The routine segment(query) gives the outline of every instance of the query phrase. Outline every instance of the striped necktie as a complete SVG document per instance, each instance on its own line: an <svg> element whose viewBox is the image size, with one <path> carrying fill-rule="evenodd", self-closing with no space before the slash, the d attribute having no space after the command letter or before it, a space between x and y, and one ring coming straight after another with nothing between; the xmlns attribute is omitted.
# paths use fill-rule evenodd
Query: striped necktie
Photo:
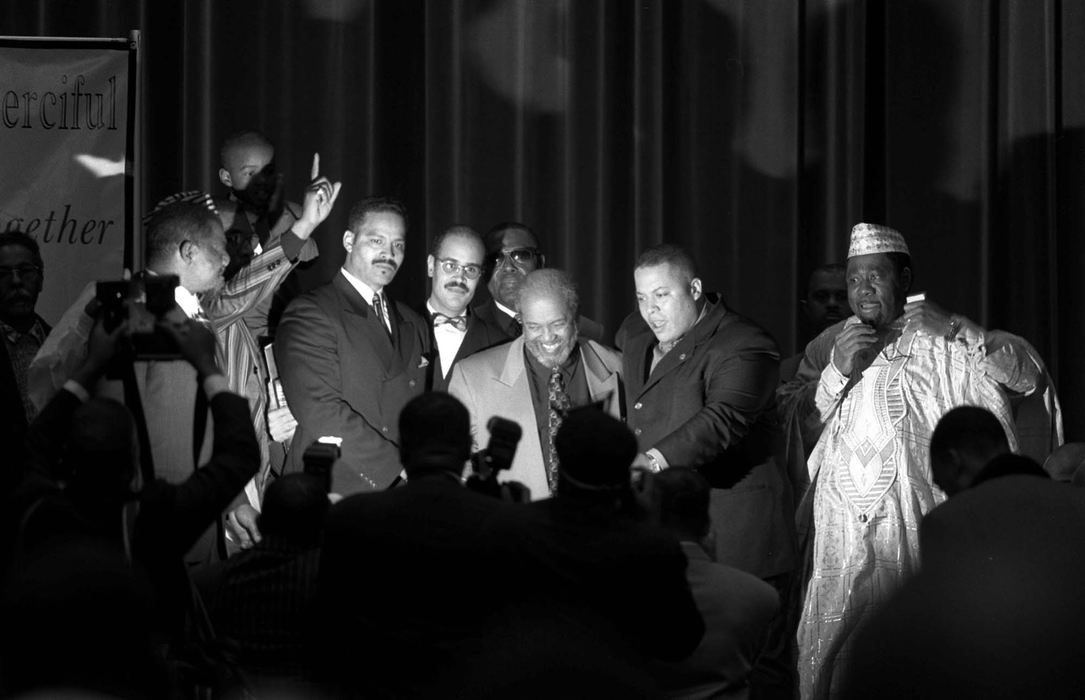
<svg viewBox="0 0 1085 700"><path fill-rule="evenodd" d="M383 297L379 292L374 294L372 304L377 317L388 333L391 334L390 325L385 310Z"/></svg>

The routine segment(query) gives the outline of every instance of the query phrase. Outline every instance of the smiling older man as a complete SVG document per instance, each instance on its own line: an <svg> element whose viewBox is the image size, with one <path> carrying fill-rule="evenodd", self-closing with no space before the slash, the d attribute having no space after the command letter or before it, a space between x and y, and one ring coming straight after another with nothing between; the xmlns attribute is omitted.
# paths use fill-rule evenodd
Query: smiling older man
<svg viewBox="0 0 1085 700"><path fill-rule="evenodd" d="M469 408L477 447L484 447L489 439L487 423L494 414L515 421L523 428L523 437L506 478L520 482L529 488L533 499L546 498L554 490L558 474L558 459L553 440L566 410L571 407L602 401L613 416L621 417L622 396L620 355L594 341L579 338L577 319L578 297L574 286L565 273L552 269L543 269L527 274L519 290L517 305L523 324L523 335L511 342L478 353L455 365L448 390Z"/></svg>

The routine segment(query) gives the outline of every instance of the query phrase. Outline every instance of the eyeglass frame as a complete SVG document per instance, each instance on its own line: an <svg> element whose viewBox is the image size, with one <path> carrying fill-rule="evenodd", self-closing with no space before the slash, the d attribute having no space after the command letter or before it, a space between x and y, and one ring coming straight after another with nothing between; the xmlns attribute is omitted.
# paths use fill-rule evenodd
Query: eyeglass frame
<svg viewBox="0 0 1085 700"><path fill-rule="evenodd" d="M17 266L0 266L0 279L14 279L14 274L17 272L20 278L26 278L41 277L43 273L43 267L39 265L27 264L22 264Z"/></svg>
<svg viewBox="0 0 1085 700"><path fill-rule="evenodd" d="M455 274L462 271L465 278L471 280L479 279L484 272L484 266L471 263L464 264L452 258L435 258L434 261L440 265L445 274ZM469 272L468 268L474 268L474 275Z"/></svg>
<svg viewBox="0 0 1085 700"><path fill-rule="evenodd" d="M485 257L485 265L487 269L493 270L497 268L500 263L506 260L511 264L518 267L522 266L527 261L517 262L514 258L514 254L521 253L526 253L530 255L532 260L537 261L537 266L542 267L541 263L544 259L540 250L536 247L523 246L507 250L501 250L490 253Z"/></svg>

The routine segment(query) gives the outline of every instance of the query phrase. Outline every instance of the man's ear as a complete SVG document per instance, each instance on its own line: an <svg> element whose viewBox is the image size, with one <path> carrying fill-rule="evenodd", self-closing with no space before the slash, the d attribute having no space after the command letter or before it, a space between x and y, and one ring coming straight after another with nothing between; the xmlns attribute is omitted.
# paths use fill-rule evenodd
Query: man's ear
<svg viewBox="0 0 1085 700"><path fill-rule="evenodd" d="M544 254L540 252L539 255L539 262L538 269L546 268L546 258Z"/></svg>
<svg viewBox="0 0 1085 700"><path fill-rule="evenodd" d="M901 281L903 289L906 295L910 292L912 284L912 272L910 267L904 267L901 273Z"/></svg>
<svg viewBox="0 0 1085 700"><path fill-rule="evenodd" d="M220 168L218 172L219 179L222 184L229 188L232 188L232 179L228 171L224 168Z"/></svg>
<svg viewBox="0 0 1085 700"><path fill-rule="evenodd" d="M188 239L184 239L179 246L179 254L183 261L190 262L196 253L196 244Z"/></svg>
<svg viewBox="0 0 1085 700"><path fill-rule="evenodd" d="M435 259L432 254L427 256L427 274L429 278L433 278L435 270Z"/></svg>
<svg viewBox="0 0 1085 700"><path fill-rule="evenodd" d="M348 229L344 232L343 239L343 246L347 253L353 252L352 251L354 239L354 234Z"/></svg>
<svg viewBox="0 0 1085 700"><path fill-rule="evenodd" d="M703 291L702 286L702 281L698 278L693 278L690 282L690 289L692 297L695 301L700 299L702 295Z"/></svg>

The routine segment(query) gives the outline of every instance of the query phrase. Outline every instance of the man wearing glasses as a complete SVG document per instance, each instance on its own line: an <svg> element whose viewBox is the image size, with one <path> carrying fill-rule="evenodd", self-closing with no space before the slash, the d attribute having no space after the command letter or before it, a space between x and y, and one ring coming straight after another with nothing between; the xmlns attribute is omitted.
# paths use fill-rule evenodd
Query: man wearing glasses
<svg viewBox="0 0 1085 700"><path fill-rule="evenodd" d="M486 251L485 272L488 276L487 288L492 298L474 307L478 317L489 324L498 328L511 340L521 336L522 325L515 309L520 289L526 276L537 269L545 267L545 255L540 251L538 238L527 225L516 222L502 222L491 228L485 236ZM577 320L580 337L603 343L604 329L600 323L579 315Z"/></svg>
<svg viewBox="0 0 1085 700"><path fill-rule="evenodd" d="M35 311L36 303L42 288L43 276L43 263L37 242L27 235L17 231L0 232L0 332L4 339L0 346L0 442L7 450L16 449L15 464L21 464L22 447L27 427L36 412L27 395L27 372L29 365L50 331L50 327Z"/></svg>
<svg viewBox="0 0 1085 700"><path fill-rule="evenodd" d="M430 294L422 314L430 322L426 352L428 360L426 383L426 390L446 391L452 368L458 361L480 350L505 342L509 338L503 330L470 312L469 307L480 281L483 269L484 245L482 238L474 229L466 226L453 226L437 236L427 260L427 272L432 281Z"/></svg>

